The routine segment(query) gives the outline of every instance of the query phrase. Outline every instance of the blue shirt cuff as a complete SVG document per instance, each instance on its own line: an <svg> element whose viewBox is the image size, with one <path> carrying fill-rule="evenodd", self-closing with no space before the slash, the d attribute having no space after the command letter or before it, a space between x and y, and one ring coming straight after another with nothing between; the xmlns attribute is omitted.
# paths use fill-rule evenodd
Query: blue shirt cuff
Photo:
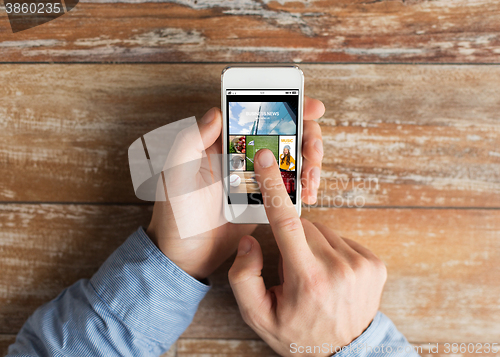
<svg viewBox="0 0 500 357"><path fill-rule="evenodd" d="M395 356L401 357L412 356L418 356L413 347L399 331L390 319L379 310L375 317L367 329L361 335L333 356L338 357L369 357L382 356L386 357Z"/></svg>
<svg viewBox="0 0 500 357"><path fill-rule="evenodd" d="M147 235L141 226L111 255L92 278L90 282L100 299L109 306L110 310L129 327L154 340L161 341L176 339L190 324L199 304L211 287L195 279L180 268L161 252Z"/></svg>

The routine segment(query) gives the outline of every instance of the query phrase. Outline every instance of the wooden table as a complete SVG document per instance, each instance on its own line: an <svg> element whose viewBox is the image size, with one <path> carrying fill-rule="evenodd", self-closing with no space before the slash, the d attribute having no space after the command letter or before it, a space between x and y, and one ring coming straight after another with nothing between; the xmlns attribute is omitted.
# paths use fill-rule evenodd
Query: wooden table
<svg viewBox="0 0 500 357"><path fill-rule="evenodd" d="M0 353L5 351L28 316L40 305L55 297L63 288L82 278L89 278L112 251L140 225L147 225L153 207L135 198L129 174L127 148L140 135L172 121L194 115L199 118L207 109L220 103L220 72L226 64L240 62L299 62L305 74L307 95L324 100L327 110L321 122L325 144L321 205L304 209L305 217L320 221L369 247L386 262L389 274L381 307L413 344L424 346L423 355L446 355L442 343L500 343L500 64L500 4L497 0L375 1L348 0L328 1L225 1L185 0L146 2L92 0L80 3L72 12L44 25L12 35L5 14L0 22L0 175ZM212 278L214 285L189 328L168 354L172 356L265 356L274 354L243 322L227 282L228 261ZM256 233L265 251L265 281L276 284L277 248L267 227L260 227ZM375 180L372 188L360 190L339 183ZM357 208L348 202L351 197L363 197L363 207ZM442 351L436 354L426 350L438 342Z"/></svg>

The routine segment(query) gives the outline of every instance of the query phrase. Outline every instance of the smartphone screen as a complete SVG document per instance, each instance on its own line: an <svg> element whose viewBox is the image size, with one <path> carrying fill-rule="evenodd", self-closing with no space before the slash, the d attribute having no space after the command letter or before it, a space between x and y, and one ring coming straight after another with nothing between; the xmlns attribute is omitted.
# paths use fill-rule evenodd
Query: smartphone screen
<svg viewBox="0 0 500 357"><path fill-rule="evenodd" d="M226 89L227 136L227 161L229 177L227 190L229 204L263 204L262 195L255 177L254 166L254 157L258 150L266 148L272 151L278 164L284 184L293 204L296 204L297 166L299 161L297 157L298 117L299 89Z"/></svg>

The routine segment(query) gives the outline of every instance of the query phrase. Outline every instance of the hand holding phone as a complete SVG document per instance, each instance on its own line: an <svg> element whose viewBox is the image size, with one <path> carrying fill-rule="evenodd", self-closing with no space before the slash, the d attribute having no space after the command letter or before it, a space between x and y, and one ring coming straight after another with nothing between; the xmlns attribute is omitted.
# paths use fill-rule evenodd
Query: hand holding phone
<svg viewBox="0 0 500 357"><path fill-rule="evenodd" d="M242 235L251 234L257 225L237 225L226 223L205 233L203 237L182 239L179 234L179 224L198 224L200 217L191 215L184 221L176 220L172 212L171 201L155 201L152 220L146 232L162 252L187 273L199 279L207 277L235 251ZM304 102L304 141L302 146L304 159L302 167L303 179L302 196L305 202L313 204L316 199L317 182L319 182L319 170L321 166L322 153L318 151L315 144L321 141L321 129L315 120L320 118L324 113L325 108L322 102L316 99L305 97ZM216 155L222 152L220 137L222 132L222 116L219 108L212 108L197 122L203 143L202 148L187 142L177 150L189 156L192 151L204 150L207 155ZM221 182L220 188L212 197L200 195L196 191L184 201L176 202L177 205L184 206L183 211L192 212L194 204L201 212L205 206L210 215L215 216L214 220L218 220L223 211L214 210L214 202L219 202L223 192ZM186 173L194 180L201 182L203 187L212 183L211 175L204 174L201 169ZM193 156L201 155L201 152L192 152ZM188 166L190 170L195 166ZM214 175L221 177L220 173ZM214 164L213 169L218 169Z"/></svg>

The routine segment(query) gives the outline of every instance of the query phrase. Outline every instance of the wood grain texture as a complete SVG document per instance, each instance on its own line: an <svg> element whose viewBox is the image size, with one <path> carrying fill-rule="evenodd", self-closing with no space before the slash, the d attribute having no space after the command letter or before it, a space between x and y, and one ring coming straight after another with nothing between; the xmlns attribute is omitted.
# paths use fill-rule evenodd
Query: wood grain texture
<svg viewBox="0 0 500 357"><path fill-rule="evenodd" d="M309 1L305 0L287 1L228 0L215 2L206 0L140 1L97 0L80 2L73 10L56 20L39 27L12 34L5 12L0 23L2 61L19 62L102 62L229 62L383 62L498 63L500 54L499 20L500 4L494 0L448 0L428 1L424 0L368 1L361 0Z"/></svg>
<svg viewBox="0 0 500 357"><path fill-rule="evenodd" d="M231 357L235 356L248 357L258 356L259 357L273 357L278 356L264 341L260 340L215 339L202 339L180 338L176 344L172 345L169 351L161 356L164 357ZM451 356L448 352L448 347L438 343L417 343L412 346L422 357L432 357ZM0 355L6 355L8 346L15 341L15 335L0 335ZM457 357L477 357L478 353L469 353L453 353L452 356ZM481 353L481 356L498 356L498 353ZM480 348L477 344L475 348ZM486 350L483 347L482 351Z"/></svg>
<svg viewBox="0 0 500 357"><path fill-rule="evenodd" d="M497 342L500 325L500 270L497 263L500 258L500 210L426 209L315 209L303 212L306 218L322 221L346 236L361 242L381 257L387 265L389 274L382 303L382 311L390 317L410 341L451 342ZM0 204L0 254L3 258L0 263L0 333L9 334L16 333L24 321L39 305L55 297L62 289L80 278L90 277L108 255L140 224L145 224L152 210L147 206ZM192 324L184 333L183 338L238 339L257 339L256 335L242 320L227 280L227 270L232 262L231 258L212 276L213 288L202 302ZM263 226L254 233L261 243L265 254L263 274L269 286L277 283L278 250L269 229Z"/></svg>
<svg viewBox="0 0 500 357"><path fill-rule="evenodd" d="M500 271L497 262L500 252L500 212L495 210L373 209L313 209L302 213L306 218L323 222L343 235L358 241L372 250L387 264L389 276L382 302L381 310L389 316L410 341L455 342L497 342L500 325ZM227 282L225 271L230 265L230 261L221 275L214 276L214 288L202 303L193 323L185 333L184 337L203 337L218 338L219 333L226 338L250 338L256 335L237 317L237 307ZM263 275L267 279L265 284L273 285L277 283L276 273L278 260L277 249L269 230L263 229L253 234L262 243L265 254Z"/></svg>
<svg viewBox="0 0 500 357"><path fill-rule="evenodd" d="M178 342L179 347L177 353L177 357L207 357L215 356L220 357L231 356L260 356L264 357L271 356L278 356L266 343L261 340L241 340L201 339L191 339L181 338ZM477 357L480 353L452 353L448 352L448 347L441 344L418 344L413 344L413 349L422 357L438 357L443 356L466 357ZM498 356L498 353L483 353L486 349L482 347L480 356ZM481 349L479 344L473 348ZM468 347L473 351L472 345ZM460 346L457 346L459 352Z"/></svg>
<svg viewBox="0 0 500 357"><path fill-rule="evenodd" d="M8 346L14 343L16 335L1 335L0 333L0 355L4 356L7 354Z"/></svg>
<svg viewBox="0 0 500 357"><path fill-rule="evenodd" d="M227 357L237 356L246 357L260 356L265 357L273 357L278 356L264 341L259 340L211 339L190 339L182 338L178 340L177 357L206 357L210 356Z"/></svg>
<svg viewBox="0 0 500 357"><path fill-rule="evenodd" d="M0 334L0 355L4 356L7 354L8 348L9 346L15 342L16 336L17 335L4 335ZM176 357L177 355L177 342L170 347L170 348L167 352L161 355L161 357Z"/></svg>
<svg viewBox="0 0 500 357"><path fill-rule="evenodd" d="M325 206L353 206L362 204L372 206L479 207L500 207L500 66L404 65L303 65L306 81L306 94L323 100L328 110L321 120L325 149L319 204ZM137 202L131 184L127 155L128 146L142 135L167 123L194 115L200 118L207 109L220 103L220 75L223 65L1 65L0 72L2 105L0 109L0 201L85 202Z"/></svg>
<svg viewBox="0 0 500 357"><path fill-rule="evenodd" d="M134 231L141 225L148 226L152 207L144 206L101 206L79 205L1 205L0 210L0 261L0 333L16 333L23 323L36 307L54 298L65 288L81 278L89 278L112 252Z"/></svg>

